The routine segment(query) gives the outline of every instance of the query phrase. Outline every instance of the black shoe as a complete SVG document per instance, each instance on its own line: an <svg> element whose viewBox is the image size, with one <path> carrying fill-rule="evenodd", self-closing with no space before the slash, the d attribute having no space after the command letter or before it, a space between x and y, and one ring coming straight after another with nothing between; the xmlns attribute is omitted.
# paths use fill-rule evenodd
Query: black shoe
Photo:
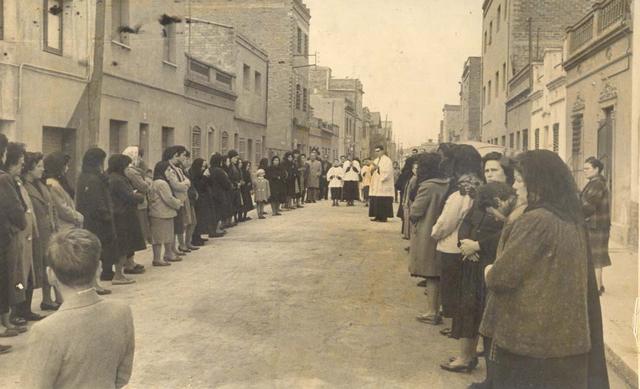
<svg viewBox="0 0 640 389"><path fill-rule="evenodd" d="M145 269L143 267L142 269L134 267L135 268L128 269L130 268L125 268L124 270L124 274L141 274L145 273ZM102 280L105 281L109 281L107 280Z"/></svg>
<svg viewBox="0 0 640 389"><path fill-rule="evenodd" d="M112 281L115 273L106 273L102 272L100 275L100 280L103 281Z"/></svg>
<svg viewBox="0 0 640 389"><path fill-rule="evenodd" d="M216 233L212 234L209 234L209 237L212 238L217 238L222 237L226 234L222 233Z"/></svg>
<svg viewBox="0 0 640 389"><path fill-rule="evenodd" d="M24 314L24 319L28 321L39 321L45 318L47 316L44 316L31 312L25 315Z"/></svg>
<svg viewBox="0 0 640 389"><path fill-rule="evenodd" d="M108 289L104 288L96 288L96 293L99 295L108 295L112 293L112 291Z"/></svg>

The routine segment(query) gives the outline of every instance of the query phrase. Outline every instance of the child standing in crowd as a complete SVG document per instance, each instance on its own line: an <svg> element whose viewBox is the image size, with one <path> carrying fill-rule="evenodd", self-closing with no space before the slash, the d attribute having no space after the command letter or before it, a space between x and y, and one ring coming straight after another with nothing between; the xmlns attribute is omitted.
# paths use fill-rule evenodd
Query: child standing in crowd
<svg viewBox="0 0 640 389"><path fill-rule="evenodd" d="M343 183L343 170L341 166L340 162L337 158L334 162L333 167L328 171L327 175L327 179L329 183L329 187L331 192L332 206L339 206L339 202Z"/></svg>
<svg viewBox="0 0 640 389"><path fill-rule="evenodd" d="M87 230L72 229L53 235L48 250L49 266L47 273L52 282L58 286L65 300L58 311L32 328L27 347L27 356L22 378L22 388L121 388L127 384L132 373L135 339L132 313L129 307L118 303L101 300L92 286L97 268L101 250L100 240Z"/></svg>
<svg viewBox="0 0 640 389"><path fill-rule="evenodd" d="M354 200L359 199L358 188L360 177L360 165L358 159L347 159L344 163L342 167L343 171L343 199L347 201L347 206L354 206Z"/></svg>
<svg viewBox="0 0 640 389"><path fill-rule="evenodd" d="M365 158L362 168L361 172L362 176L362 193L363 199L365 203L365 207L369 207L369 191L371 183L371 175L370 160Z"/></svg>
<svg viewBox="0 0 640 389"><path fill-rule="evenodd" d="M269 202L268 201L271 196L269 181L265 177L265 171L259 168L256 174L257 176L255 183L255 200L257 208L258 218L261 219L265 219L264 205Z"/></svg>
<svg viewBox="0 0 640 389"><path fill-rule="evenodd" d="M149 205L150 227L152 241L153 257L153 266L169 266L171 262L177 262L182 260L173 252L174 233L174 219L178 216L178 211L184 204L183 200L178 199L173 193L166 174L169 169L169 161L161 161L154 167L153 182L149 194ZM161 256L162 252L162 246L165 247L164 257Z"/></svg>

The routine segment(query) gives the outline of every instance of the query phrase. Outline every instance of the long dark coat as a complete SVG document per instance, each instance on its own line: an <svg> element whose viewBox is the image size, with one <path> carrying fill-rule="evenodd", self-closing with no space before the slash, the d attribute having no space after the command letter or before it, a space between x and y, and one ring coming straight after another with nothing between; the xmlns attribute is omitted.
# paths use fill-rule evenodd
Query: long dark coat
<svg viewBox="0 0 640 389"><path fill-rule="evenodd" d="M230 193L233 188L232 184L226 172L221 168L215 167L210 169L210 176L208 182L209 182L213 203L212 201L216 221L224 220L232 216L234 212L230 199Z"/></svg>
<svg viewBox="0 0 640 389"><path fill-rule="evenodd" d="M609 193L606 181L603 176L599 175L589 181L581 193L581 197L587 230L588 231L593 263L596 268L600 268L612 265L608 249L611 219L610 221L610 210Z"/></svg>
<svg viewBox="0 0 640 389"><path fill-rule="evenodd" d="M284 160L281 164L282 168L285 170L286 174L285 183L286 181L286 196L293 198L297 196L298 180L298 171L296 165L288 160Z"/></svg>
<svg viewBox="0 0 640 389"><path fill-rule="evenodd" d="M266 177L269 182L271 195L270 202L282 203L286 201L287 191L287 176L286 171L283 167L279 166L272 166L267 169L266 173Z"/></svg>
<svg viewBox="0 0 640 389"><path fill-rule="evenodd" d="M228 196L229 196L232 214L233 215L241 211L242 203L242 198L240 190L240 182L242 179L242 174L240 170L236 165L232 163L227 169L228 177L232 185L232 189L228 192Z"/></svg>
<svg viewBox="0 0 640 389"><path fill-rule="evenodd" d="M435 178L427 180L419 184L418 192L414 201L411 206L410 217L410 221L412 224L410 254L409 271L412 276L423 277L439 277L441 268L440 262L436 255L436 251L437 241L431 237L431 231L439 216L443 208L447 191L449 187L449 183L448 179Z"/></svg>
<svg viewBox="0 0 640 389"><path fill-rule="evenodd" d="M83 227L96 235L99 239L102 245L102 251L101 258L103 265L109 266L115 264L118 260L119 249L117 249L118 243L114 221L112 199L111 199L107 176L97 172L82 172L79 176L77 182L76 205L77 210L84 215L84 223Z"/></svg>
<svg viewBox="0 0 640 389"><path fill-rule="evenodd" d="M243 185L241 185L240 190L242 198L242 212L248 212L254 209L254 207L251 193L253 189L253 183L251 175L249 171L242 170L242 177Z"/></svg>
<svg viewBox="0 0 640 389"><path fill-rule="evenodd" d="M58 230L56 224L57 218L51 194L47 186L39 180L32 182L26 182L24 186L31 199L35 215L38 234L38 238L33 240L33 253L34 289L42 287L47 276L46 273L46 252L49 240L52 234Z"/></svg>
<svg viewBox="0 0 640 389"><path fill-rule="evenodd" d="M215 226L213 226L213 221L215 217L213 213L213 202L211 186L209 180L209 178L201 174L192 178L192 188L196 190L198 194L197 199L194 203L194 206L197 220L195 234L200 235L207 234L215 232Z"/></svg>
<svg viewBox="0 0 640 389"><path fill-rule="evenodd" d="M145 196L140 193L134 193L134 189L130 182L124 175L117 173L109 173L109 187L113 205L114 222L118 239L118 252L120 256L131 256L134 252L146 249L146 243L137 215L137 207L144 202Z"/></svg>
<svg viewBox="0 0 640 389"><path fill-rule="evenodd" d="M11 304L14 305L24 302L26 297L25 291L28 285L29 278L33 276L33 240L37 238L37 228L32 204L29 195L21 182L16 182L17 192L22 202L26 221L26 227L16 233L9 245L8 255L8 259L10 287L9 293ZM22 288L17 286L22 285Z"/></svg>

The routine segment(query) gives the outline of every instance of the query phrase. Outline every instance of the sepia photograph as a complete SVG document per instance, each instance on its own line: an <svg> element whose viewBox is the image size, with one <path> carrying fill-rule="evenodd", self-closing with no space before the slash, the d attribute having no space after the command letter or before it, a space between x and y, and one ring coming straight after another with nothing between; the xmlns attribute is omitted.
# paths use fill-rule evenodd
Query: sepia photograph
<svg viewBox="0 0 640 389"><path fill-rule="evenodd" d="M640 58L640 33L634 33L634 16L640 15L640 0L0 0L0 389L313 389L338 388L517 389L638 389L640 337L639 241L640 173Z"/></svg>

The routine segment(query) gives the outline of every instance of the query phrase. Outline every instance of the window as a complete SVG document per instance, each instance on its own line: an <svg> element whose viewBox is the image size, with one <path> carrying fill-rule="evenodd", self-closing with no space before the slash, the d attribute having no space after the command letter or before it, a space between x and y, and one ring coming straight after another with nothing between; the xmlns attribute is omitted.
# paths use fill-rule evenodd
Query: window
<svg viewBox="0 0 640 389"><path fill-rule="evenodd" d="M229 135L227 131L223 131L221 137L221 153L223 156L228 154L229 149Z"/></svg>
<svg viewBox="0 0 640 389"><path fill-rule="evenodd" d="M109 122L109 150L110 154L118 154L123 151L127 144L127 121L111 120Z"/></svg>
<svg viewBox="0 0 640 389"><path fill-rule="evenodd" d="M496 27L496 31L497 33L500 29L501 11L501 6L498 6L497 10Z"/></svg>
<svg viewBox="0 0 640 389"><path fill-rule="evenodd" d="M309 39L308 35L305 34L304 37L304 54L308 56L309 52Z"/></svg>
<svg viewBox="0 0 640 389"><path fill-rule="evenodd" d="M559 150L559 123L555 123L554 125L553 123L553 151L557 153ZM580 127L581 129L582 121L582 115L580 115ZM579 150L579 146L578 144L578 148Z"/></svg>
<svg viewBox="0 0 640 389"><path fill-rule="evenodd" d="M489 39L488 44L491 45L492 43L493 26L493 22L490 22L489 27Z"/></svg>
<svg viewBox="0 0 640 389"><path fill-rule="evenodd" d="M129 0L112 0L111 28L112 32L112 40L126 44L128 44L128 33L124 32L121 32L123 27L128 27L129 23Z"/></svg>
<svg viewBox="0 0 640 389"><path fill-rule="evenodd" d="M234 135L234 149L237 151L239 148L239 135L240 134L236 133Z"/></svg>
<svg viewBox="0 0 640 389"><path fill-rule="evenodd" d="M514 134L512 133L510 134L509 135L509 146L512 150L514 147Z"/></svg>
<svg viewBox="0 0 640 389"><path fill-rule="evenodd" d="M239 141L239 151L238 149L239 154L239 158L244 161L247 157L246 150L246 139L244 138L240 138Z"/></svg>
<svg viewBox="0 0 640 389"><path fill-rule="evenodd" d="M4 38L4 0L0 0L0 40L3 40Z"/></svg>
<svg viewBox="0 0 640 389"><path fill-rule="evenodd" d="M43 29L44 50L54 54L62 55L63 43L63 0L44 0L44 7L43 11L44 15L43 20L44 24Z"/></svg>
<svg viewBox="0 0 640 389"><path fill-rule="evenodd" d="M528 151L529 144L528 129L524 129L522 133L522 138L523 136L522 143L522 150L524 151Z"/></svg>
<svg viewBox="0 0 640 389"><path fill-rule="evenodd" d="M189 62L189 68L192 73L197 75L209 81L209 67L206 65L200 63L192 59Z"/></svg>
<svg viewBox="0 0 640 389"><path fill-rule="evenodd" d="M506 147L506 135L503 135L501 139L501 145L504 147Z"/></svg>
<svg viewBox="0 0 640 389"><path fill-rule="evenodd" d="M138 144L140 149L147 153L149 152L149 125L146 123L140 123L139 126L139 140Z"/></svg>
<svg viewBox="0 0 640 389"><path fill-rule="evenodd" d="M495 73L495 96L497 99L499 92L499 81L500 83L499 75L499 71Z"/></svg>
<svg viewBox="0 0 640 389"><path fill-rule="evenodd" d="M538 150L540 145L540 130L541 129L537 128L534 133L534 144L535 150Z"/></svg>
<svg viewBox="0 0 640 389"><path fill-rule="evenodd" d="M243 67L243 86L245 90L250 90L251 88L250 80L251 76L250 77L251 73L250 68L248 65L244 64Z"/></svg>
<svg viewBox="0 0 640 389"><path fill-rule="evenodd" d="M202 133L200 127L194 126L191 131L191 149L192 159L201 157L202 141Z"/></svg>
<svg viewBox="0 0 640 389"><path fill-rule="evenodd" d="M254 75L254 90L256 94L261 95L262 93L262 77L261 73L256 71Z"/></svg>
<svg viewBox="0 0 640 389"><path fill-rule="evenodd" d="M297 84L296 87L295 101L295 105L296 109L300 110L301 108L301 88L300 84Z"/></svg>
<svg viewBox="0 0 640 389"><path fill-rule="evenodd" d="M484 45L483 43L484 52L486 52L488 43L487 34L486 30L484 33L484 39L483 41Z"/></svg>
<svg viewBox="0 0 640 389"><path fill-rule="evenodd" d="M516 136L516 149L520 150L521 148L521 142L520 144L521 139L520 135L520 131L517 131Z"/></svg>
<svg viewBox="0 0 640 389"><path fill-rule="evenodd" d="M297 52L298 54L302 54L302 46L303 44L302 39L303 41L302 34L302 30L299 28L297 28Z"/></svg>
<svg viewBox="0 0 640 389"><path fill-rule="evenodd" d="M218 72L216 72L216 80L230 87L232 86L232 77L228 75Z"/></svg>
<svg viewBox="0 0 640 389"><path fill-rule="evenodd" d="M503 91L506 90L507 80L506 63L503 63L502 72L502 79Z"/></svg>
<svg viewBox="0 0 640 389"><path fill-rule="evenodd" d="M491 93L492 87L491 89L492 81L490 80L488 81L487 94L487 105L490 105L491 103Z"/></svg>
<svg viewBox="0 0 640 389"><path fill-rule="evenodd" d="M176 64L176 41L177 43L176 34L176 23L171 23L164 26L163 29L164 61L172 64Z"/></svg>
<svg viewBox="0 0 640 389"><path fill-rule="evenodd" d="M486 99L486 87L483 87L482 101L482 105L483 109L485 107Z"/></svg>
<svg viewBox="0 0 640 389"><path fill-rule="evenodd" d="M253 140L251 139L247 139L247 144L246 159L251 160L253 157ZM255 162L258 162L258 160L255 160Z"/></svg>
<svg viewBox="0 0 640 389"><path fill-rule="evenodd" d="M208 154L209 156L213 154L215 150L215 130L213 127L209 127L208 132Z"/></svg>
<svg viewBox="0 0 640 389"><path fill-rule="evenodd" d="M262 144L261 140L256 140L255 143L255 160L257 164L262 158Z"/></svg>
<svg viewBox="0 0 640 389"><path fill-rule="evenodd" d="M162 129L161 148L163 151L165 150L170 146L174 144L174 128L170 127L164 127L163 125Z"/></svg>
<svg viewBox="0 0 640 389"><path fill-rule="evenodd" d="M308 103L308 92L307 88L303 88L303 95L302 110L306 112L307 111Z"/></svg>

